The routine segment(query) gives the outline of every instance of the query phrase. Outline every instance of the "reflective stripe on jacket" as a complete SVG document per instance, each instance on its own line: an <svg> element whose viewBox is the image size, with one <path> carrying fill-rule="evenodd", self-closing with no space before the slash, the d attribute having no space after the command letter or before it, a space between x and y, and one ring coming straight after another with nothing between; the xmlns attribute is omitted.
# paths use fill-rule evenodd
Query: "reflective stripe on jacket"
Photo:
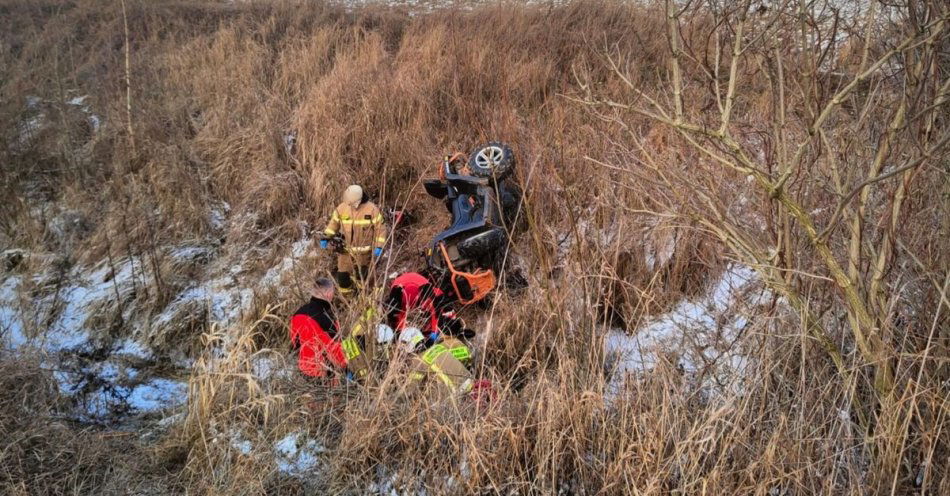
<svg viewBox="0 0 950 496"><path fill-rule="evenodd" d="M419 381L425 378L425 371L432 374L439 382L445 386L447 391L454 393L466 393L472 390L474 378L462 362L453 352L452 346L445 343L439 343L428 349L418 357L418 364L409 374L410 381Z"/></svg>
<svg viewBox="0 0 950 496"><path fill-rule="evenodd" d="M348 249L354 253L361 253L368 252L375 248L382 248L386 242L386 233L383 216L377 206L371 202L365 202L354 208L347 204L341 204L334 210L324 231L325 236L333 236L338 233L342 234Z"/></svg>

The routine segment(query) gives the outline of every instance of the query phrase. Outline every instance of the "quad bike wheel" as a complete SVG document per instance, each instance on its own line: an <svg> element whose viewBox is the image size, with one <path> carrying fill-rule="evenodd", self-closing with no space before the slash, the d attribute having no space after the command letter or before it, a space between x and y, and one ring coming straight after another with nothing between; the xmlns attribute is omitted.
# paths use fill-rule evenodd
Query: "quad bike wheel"
<svg viewBox="0 0 950 496"><path fill-rule="evenodd" d="M474 259L481 258L501 250L508 241L506 231L502 228L497 227L474 235L458 243L457 247L460 254L467 258Z"/></svg>
<svg viewBox="0 0 950 496"><path fill-rule="evenodd" d="M470 154L468 165L472 175L477 177L486 178L493 178L497 181L501 181L507 177L513 172L515 164L514 154L510 147L506 144L501 142L489 142L489 143L479 146Z"/></svg>
<svg viewBox="0 0 950 496"><path fill-rule="evenodd" d="M492 210L491 220L494 225L500 226L504 226L508 229L513 229L521 203L522 193L519 187L509 180L499 183L496 190L498 207Z"/></svg>

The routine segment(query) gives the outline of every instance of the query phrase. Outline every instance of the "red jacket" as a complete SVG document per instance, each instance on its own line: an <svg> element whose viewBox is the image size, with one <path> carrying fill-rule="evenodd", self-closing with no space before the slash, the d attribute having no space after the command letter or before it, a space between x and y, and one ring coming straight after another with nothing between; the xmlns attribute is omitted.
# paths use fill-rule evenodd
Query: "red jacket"
<svg viewBox="0 0 950 496"><path fill-rule="evenodd" d="M388 316L389 325L396 330L402 330L406 325L408 313L417 309L427 314L428 321L423 331L427 333L439 330L439 308L444 295L440 289L434 287L429 279L418 273L410 272L398 276L392 283L387 304L389 309Z"/></svg>
<svg viewBox="0 0 950 496"><path fill-rule="evenodd" d="M311 297L310 301L295 312L290 321L290 339L295 348L299 347L298 368L306 375L314 377L324 377L330 367L343 368L347 365L340 343L334 340L338 327L329 302L317 298Z"/></svg>

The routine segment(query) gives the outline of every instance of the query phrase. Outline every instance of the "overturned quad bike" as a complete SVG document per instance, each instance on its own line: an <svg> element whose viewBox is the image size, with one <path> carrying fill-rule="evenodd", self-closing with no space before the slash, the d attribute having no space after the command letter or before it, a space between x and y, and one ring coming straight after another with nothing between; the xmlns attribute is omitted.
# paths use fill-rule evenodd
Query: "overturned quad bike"
<svg viewBox="0 0 950 496"><path fill-rule="evenodd" d="M425 252L429 271L447 278L462 304L469 304L482 300L495 286L509 246L509 237L521 200L521 191L509 178L514 171L515 159L510 146L499 142L490 142L476 148L469 156L459 153L445 157L440 167L439 179L426 180L423 185L429 195L442 200L451 215L451 222L448 228L434 237Z"/></svg>

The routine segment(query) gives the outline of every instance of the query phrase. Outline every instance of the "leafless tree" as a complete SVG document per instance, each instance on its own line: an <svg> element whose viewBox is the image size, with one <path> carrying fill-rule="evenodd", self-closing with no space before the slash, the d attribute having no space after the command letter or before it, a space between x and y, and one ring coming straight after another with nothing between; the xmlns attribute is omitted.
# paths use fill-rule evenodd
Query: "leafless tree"
<svg viewBox="0 0 950 496"><path fill-rule="evenodd" d="M724 243L739 260L754 267L763 280L797 313L808 336L821 345L847 385L857 391L853 405L862 425L870 430L876 417L921 388L921 376L937 369L933 354L946 351L938 333L947 304L947 209L950 76L950 8L945 2L915 1L900 5L872 2L726 0L666 2L669 54L662 92L650 92L619 50L608 51L607 61L628 90L624 98L601 91L581 73L578 77L588 95L580 99L597 113L627 130L632 144L617 151L630 182L649 177L664 210L677 212L699 223ZM917 328L924 328L920 342L910 338ZM910 302L911 295L929 295Z"/></svg>

